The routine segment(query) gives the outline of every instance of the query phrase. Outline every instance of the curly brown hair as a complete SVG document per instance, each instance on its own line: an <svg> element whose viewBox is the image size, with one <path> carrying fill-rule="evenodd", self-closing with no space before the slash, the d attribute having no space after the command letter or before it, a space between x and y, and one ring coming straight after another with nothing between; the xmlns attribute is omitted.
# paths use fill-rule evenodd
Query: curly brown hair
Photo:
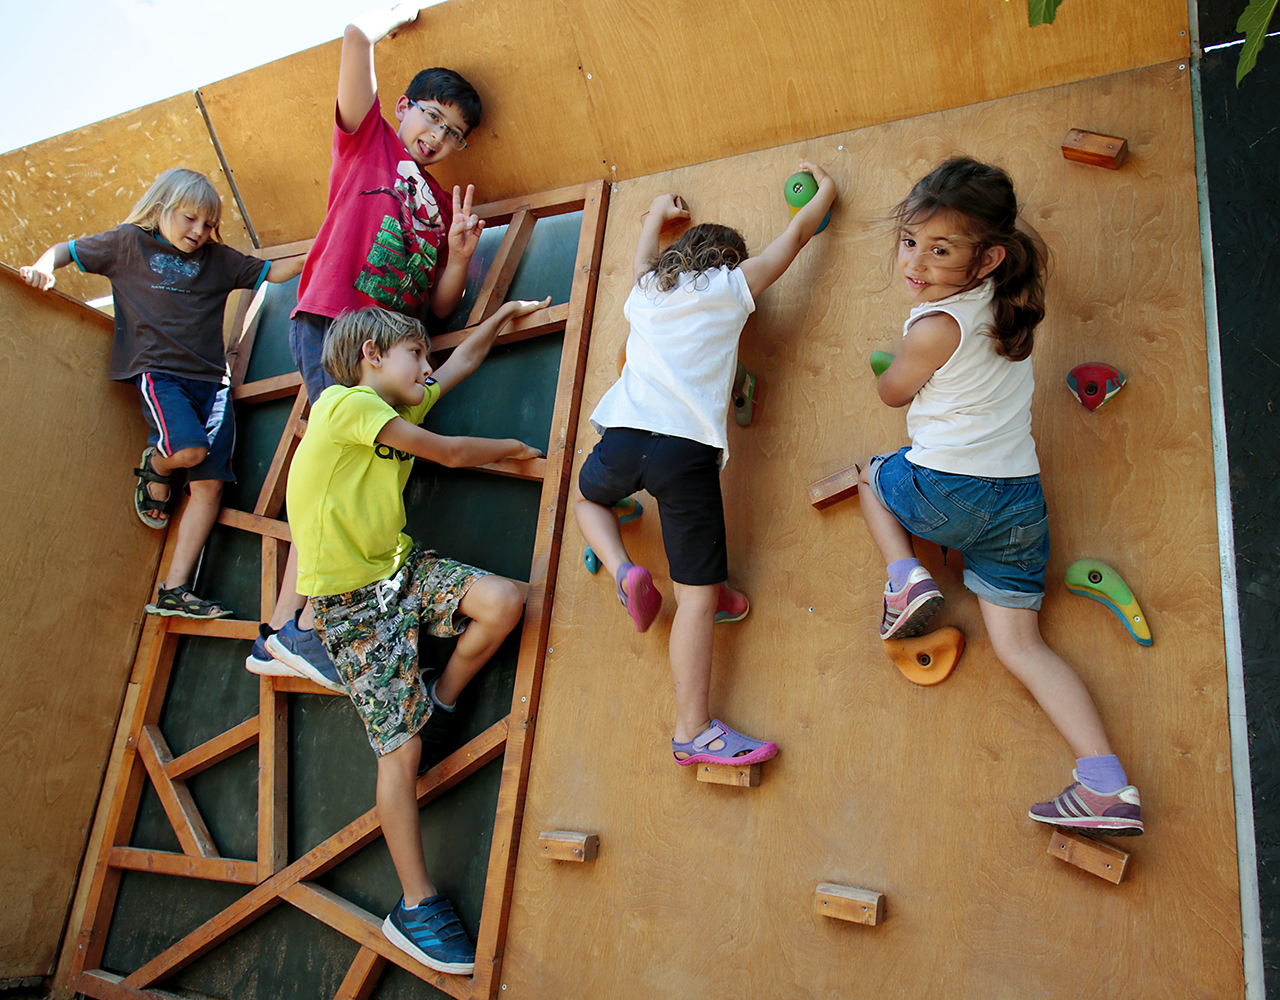
<svg viewBox="0 0 1280 1000"><path fill-rule="evenodd" d="M700 275L709 270L724 267L736 267L749 257L744 238L734 228L712 223L703 223L691 227L674 243L654 259L641 277L642 281L651 276L652 285L659 291L669 291L679 283L681 274Z"/></svg>

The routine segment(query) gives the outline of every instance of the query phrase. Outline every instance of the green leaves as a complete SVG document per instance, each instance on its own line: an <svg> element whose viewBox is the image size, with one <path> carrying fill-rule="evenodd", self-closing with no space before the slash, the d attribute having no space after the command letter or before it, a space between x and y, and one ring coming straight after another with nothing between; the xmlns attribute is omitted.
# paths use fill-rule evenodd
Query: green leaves
<svg viewBox="0 0 1280 1000"><path fill-rule="evenodd" d="M1053 23L1056 15L1056 11L1062 0L1028 0L1028 11L1029 25L1033 27L1043 24ZM1270 5L1273 9L1278 0L1269 0Z"/></svg>
<svg viewBox="0 0 1280 1000"><path fill-rule="evenodd" d="M1236 82L1238 88L1243 78L1254 68L1278 0L1250 0L1249 4L1238 20L1235 31L1245 33L1246 39L1237 65ZM1033 5L1036 0L1029 0Z"/></svg>

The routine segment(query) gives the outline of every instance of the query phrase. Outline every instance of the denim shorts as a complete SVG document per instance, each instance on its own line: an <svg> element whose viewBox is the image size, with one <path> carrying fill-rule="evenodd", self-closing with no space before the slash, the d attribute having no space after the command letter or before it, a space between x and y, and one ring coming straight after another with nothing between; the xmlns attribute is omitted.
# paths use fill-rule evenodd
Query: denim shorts
<svg viewBox="0 0 1280 1000"><path fill-rule="evenodd" d="M1039 610L1044 594L1044 577L1050 546L1046 504L1038 475L1015 478L986 478L941 472L910 463L905 457L908 448L871 458L869 480L876 497L913 535L960 552L965 560L964 580L967 588L992 604L1004 607Z"/></svg>
<svg viewBox="0 0 1280 1000"><path fill-rule="evenodd" d="M321 362L323 345L329 328L333 322L333 318L299 311L295 314L290 322L289 339L290 351L304 382L310 403L314 405L320 394L325 388L336 384Z"/></svg>
<svg viewBox="0 0 1280 1000"><path fill-rule="evenodd" d="M148 441L163 456L167 457L181 450L194 447L207 448L207 455L201 463L185 470L187 481L214 480L224 482L235 482L231 463L235 439L235 419L228 385L155 372L144 372L135 379L141 396L143 413L151 429Z"/></svg>
<svg viewBox="0 0 1280 1000"><path fill-rule="evenodd" d="M726 531L720 483L719 448L682 438L628 428L608 428L582 467L579 476L579 488L585 499L608 507L643 488L653 495L656 501L672 581L687 586L717 585L727 581Z"/></svg>

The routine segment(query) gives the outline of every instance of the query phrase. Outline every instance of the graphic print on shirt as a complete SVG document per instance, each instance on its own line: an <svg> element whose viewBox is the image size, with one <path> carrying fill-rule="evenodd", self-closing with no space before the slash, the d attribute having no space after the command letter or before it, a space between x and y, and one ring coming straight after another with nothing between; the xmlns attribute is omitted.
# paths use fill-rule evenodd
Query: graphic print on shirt
<svg viewBox="0 0 1280 1000"><path fill-rule="evenodd" d="M161 283L150 286L155 289L178 292L189 293L189 289L177 287L179 282L190 282L198 276L201 266L199 261L184 259L172 253L158 252L149 257L148 264L151 271L160 276Z"/></svg>
<svg viewBox="0 0 1280 1000"><path fill-rule="evenodd" d="M420 311L431 283L431 278L437 259L437 248L447 235L439 209L432 191L412 160L403 160L398 165L399 177L392 188L379 188L361 192L361 196L390 197L396 201L396 215L385 214L374 243L370 248L355 284L356 289L388 308L401 313L414 314Z"/></svg>

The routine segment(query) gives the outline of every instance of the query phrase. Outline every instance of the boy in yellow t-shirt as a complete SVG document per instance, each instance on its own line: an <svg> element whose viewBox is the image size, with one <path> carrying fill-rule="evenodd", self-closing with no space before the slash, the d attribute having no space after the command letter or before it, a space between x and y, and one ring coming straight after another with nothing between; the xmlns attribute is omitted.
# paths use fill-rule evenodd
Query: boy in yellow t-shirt
<svg viewBox="0 0 1280 1000"><path fill-rule="evenodd" d="M438 894L427 872L420 834L416 788L421 763L432 764L447 734L458 694L498 648L522 615L523 595L514 582L418 548L405 533L403 491L416 455L450 467L476 466L503 459L532 459L542 452L517 440L441 436L417 426L437 400L478 367L502 329L513 319L550 304L544 302L508 302L472 333L434 374L428 359L429 342L419 321L381 308L364 308L337 318L324 345L323 364L338 384L326 389L315 403L288 477L287 500L302 592L312 595L318 634L361 717L378 760L376 804L379 819L404 895L382 926L387 939L429 967L446 973L471 974L475 952L448 899ZM427 682L418 671L418 626L435 635L460 637L444 672Z"/></svg>

